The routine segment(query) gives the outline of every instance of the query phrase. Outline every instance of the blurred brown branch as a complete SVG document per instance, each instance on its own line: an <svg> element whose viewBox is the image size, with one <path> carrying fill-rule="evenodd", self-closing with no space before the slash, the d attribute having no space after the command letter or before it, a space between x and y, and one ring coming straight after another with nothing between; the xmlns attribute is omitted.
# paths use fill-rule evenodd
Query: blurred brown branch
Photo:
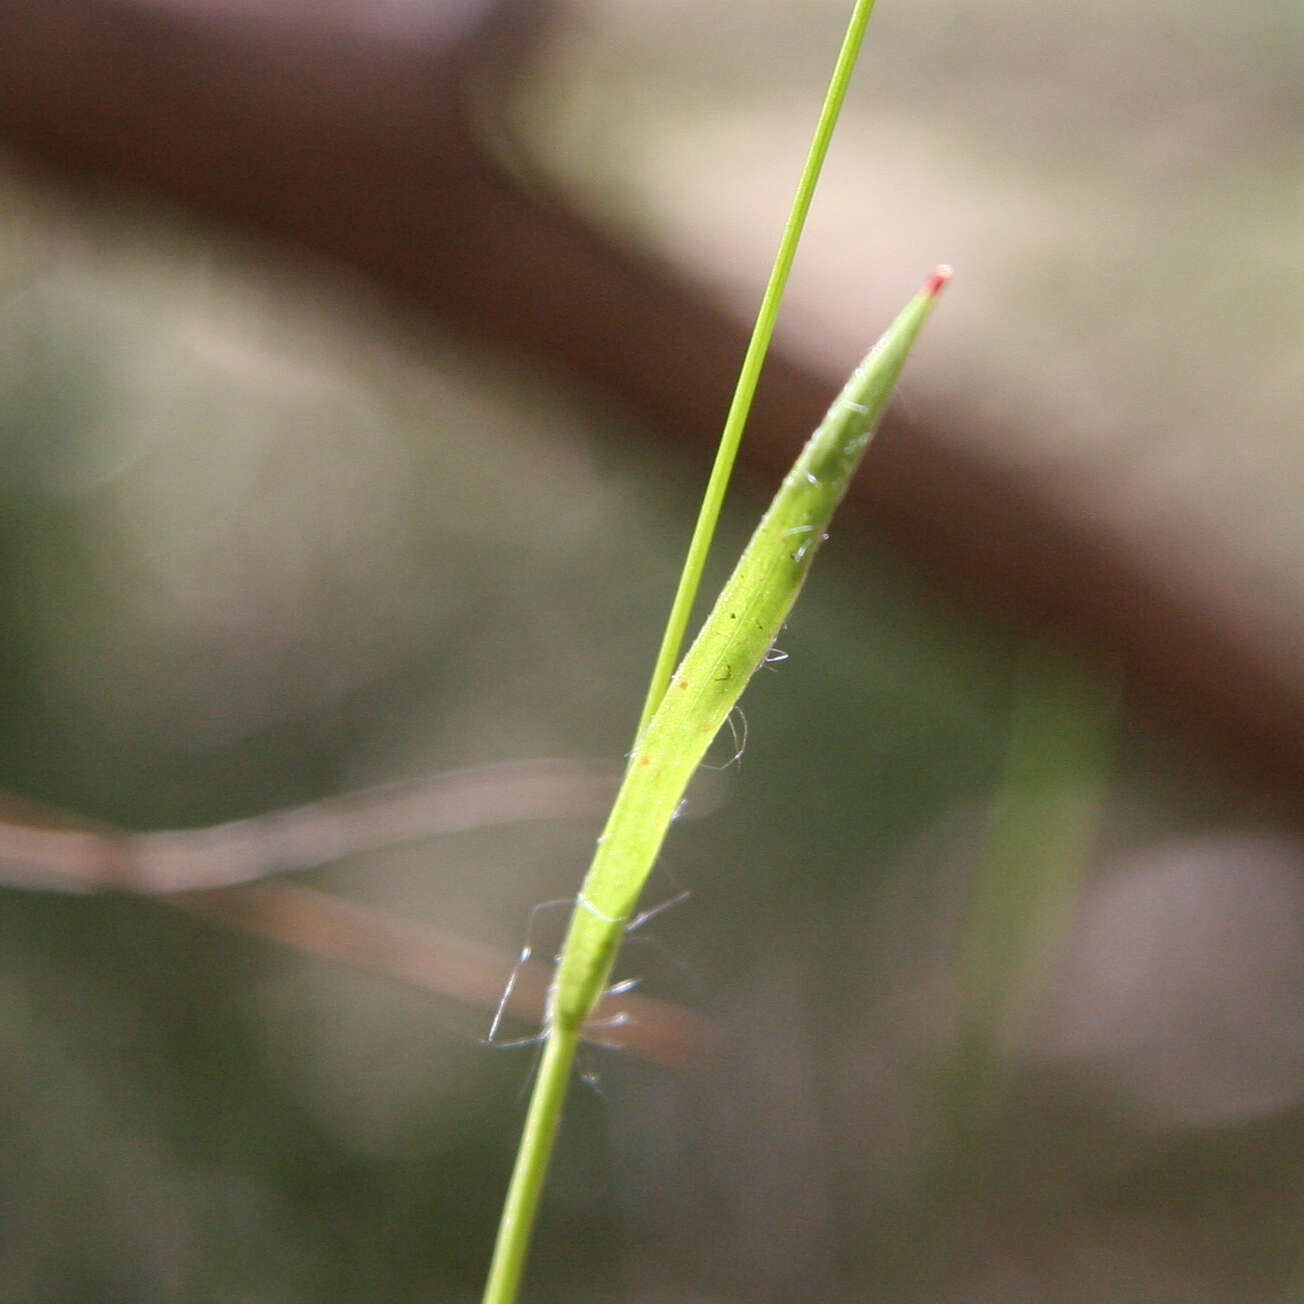
<svg viewBox="0 0 1304 1304"><path fill-rule="evenodd" d="M0 797L0 882L48 890L115 890L145 893L178 909L310 954L485 1010L496 1009L510 977L515 977L503 1012L538 1027L542 1020L552 967L529 959L517 965L509 954L300 884L246 880L308 867L385 845L496 824L603 813L615 795L620 767L598 762L544 760L474 768L382 786L207 828L135 834L6 794ZM590 1040L674 1066L686 1067L700 1058L713 1038L708 1021L692 1012L644 997L622 994L607 997L595 1013Z"/></svg>
<svg viewBox="0 0 1304 1304"><path fill-rule="evenodd" d="M298 884L271 882L165 898L171 906L306 953L486 1011L494 1010L512 980L503 1013L536 1029L542 1022L553 966L529 958L517 964L509 954L468 941L450 931L397 918L389 913ZM606 996L597 1008L585 1035L590 1041L682 1070L699 1063L717 1037L710 1020L688 1009L626 992Z"/></svg>
<svg viewBox="0 0 1304 1304"><path fill-rule="evenodd" d="M611 242L534 181L525 183L489 155L466 88L490 66L501 75L547 11L532 0L433 0L396 26L371 5L232 4L218 0L0 0L0 140L13 154L66 178L100 178L182 202L196 211L343 261L465 334L531 352L657 420L667 433L699 443L715 440L744 346L744 333L696 284ZM862 519L959 597L1032 627L1065 633L1090 653L1121 666L1133 697L1262 795L1283 797L1280 812L1293 819L1304 770L1304 668L1282 641L1274 614L1249 583L1211 581L1206 541L1181 537L1182 524L1148 519L1127 528L1099 509L1102 485L1067 486L985 458L970 416L919 406L920 421L890 418L854 495ZM839 381L777 355L768 365L744 454L753 468L782 469L794 438L816 420Z"/></svg>
<svg viewBox="0 0 1304 1304"><path fill-rule="evenodd" d="M131 833L8 794L0 795L0 881L47 890L76 891L113 890L158 894L226 887L288 870L308 868L379 847L475 828L576 815L601 815L613 800L620 777L619 768L607 762L539 760L469 768L379 786L205 828Z"/></svg>

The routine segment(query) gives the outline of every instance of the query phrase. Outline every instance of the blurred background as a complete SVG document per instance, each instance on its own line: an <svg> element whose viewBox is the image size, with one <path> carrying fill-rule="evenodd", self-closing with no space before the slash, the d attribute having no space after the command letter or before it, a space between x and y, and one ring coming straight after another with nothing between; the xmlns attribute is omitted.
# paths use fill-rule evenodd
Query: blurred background
<svg viewBox="0 0 1304 1304"><path fill-rule="evenodd" d="M719 554L736 551L824 400L937 261L958 269L907 373L900 402L780 644L789 656L748 691L746 751L670 839L647 904L691 894L632 939L622 966L690 1049L669 1057L593 1049L566 1120L529 1280L536 1301L1235 1301L1304 1299L1304 847L1297 836L1304 765L1304 474L1298 437L1304 284L1304 14L1295 3L1050 5L883 4L816 204ZM656 0L276 0L3 0L0 6L0 776L11 829L69 822L17 799L133 831L199 828L459 767L554 757L560 774L625 752L742 349L850 5ZM476 1300L531 1078L532 1050L486 1046L496 992L527 935L546 957L565 918L533 907L574 894L602 818L584 785L536 818L358 854L297 876L366 907L367 968L309 956L316 916L291 914L277 943L156 894L44 892L41 864L0 866L0 1027L5 1079L0 1296L25 1301ZM476 946L468 982L415 980L381 922L402 920L434 958L445 935Z"/></svg>

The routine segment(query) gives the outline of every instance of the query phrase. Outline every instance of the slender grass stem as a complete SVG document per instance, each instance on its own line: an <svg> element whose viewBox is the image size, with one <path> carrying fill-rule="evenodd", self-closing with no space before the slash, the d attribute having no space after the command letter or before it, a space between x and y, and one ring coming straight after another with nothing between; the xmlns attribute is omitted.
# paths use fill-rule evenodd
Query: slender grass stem
<svg viewBox="0 0 1304 1304"><path fill-rule="evenodd" d="M687 785L711 741L770 650L799 593L832 518L869 443L911 349L950 271L941 267L902 312L848 382L788 473L636 746L576 904L549 1000L546 1046L500 1228L484 1304L514 1304L540 1194L579 1037L606 984L630 918Z"/></svg>
<svg viewBox="0 0 1304 1304"><path fill-rule="evenodd" d="M496 1244L482 1304L515 1304L521 1282L549 1160L557 1132L579 1040L579 1030L551 1027L541 1060L499 1226Z"/></svg>
<svg viewBox="0 0 1304 1304"><path fill-rule="evenodd" d="M579 1039L607 981L629 920L691 775L756 669L763 663L802 586L829 523L867 446L912 346L950 272L939 267L852 376L788 474L682 664L675 670L743 431L806 218L874 5L873 0L856 0L746 354L649 686L625 777L576 904L548 1003L547 1040L506 1200L483 1304L515 1304Z"/></svg>
<svg viewBox="0 0 1304 1304"><path fill-rule="evenodd" d="M680 653L744 429L771 339L795 254L874 5L874 0L856 0L834 69L776 257L749 342L672 605L636 733L636 739L642 735L664 695Z"/></svg>

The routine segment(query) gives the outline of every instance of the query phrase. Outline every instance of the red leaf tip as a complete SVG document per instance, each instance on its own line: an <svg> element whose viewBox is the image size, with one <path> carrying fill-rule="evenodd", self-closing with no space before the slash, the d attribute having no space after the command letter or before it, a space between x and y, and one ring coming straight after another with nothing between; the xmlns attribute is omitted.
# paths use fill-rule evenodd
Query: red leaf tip
<svg viewBox="0 0 1304 1304"><path fill-rule="evenodd" d="M930 298L937 296L953 274L952 266L945 264L939 264L925 285L924 292Z"/></svg>

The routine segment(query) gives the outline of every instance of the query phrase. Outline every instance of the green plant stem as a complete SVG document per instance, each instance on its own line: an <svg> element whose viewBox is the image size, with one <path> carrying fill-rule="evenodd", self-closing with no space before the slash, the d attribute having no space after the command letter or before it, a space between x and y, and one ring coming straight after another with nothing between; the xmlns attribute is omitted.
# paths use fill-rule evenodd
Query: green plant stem
<svg viewBox="0 0 1304 1304"><path fill-rule="evenodd" d="M546 1041L500 1222L495 1249L483 1299L484 1304L512 1304L517 1299L548 1164L561 1116L579 1040L579 1030L551 1027Z"/></svg>
<svg viewBox="0 0 1304 1304"><path fill-rule="evenodd" d="M792 265L826 155L842 107L874 5L874 0L856 0L834 69L740 373L671 608L635 736L641 737L662 699L679 657L744 429L771 339Z"/></svg>
<svg viewBox="0 0 1304 1304"><path fill-rule="evenodd" d="M848 382L788 473L633 752L621 787L577 901L548 1003L547 1040L500 1228L484 1304L514 1304L538 1202L579 1037L607 981L629 919L692 774L757 668L764 662L802 586L831 519L867 447L911 349L950 271L940 267L921 292L909 303Z"/></svg>

